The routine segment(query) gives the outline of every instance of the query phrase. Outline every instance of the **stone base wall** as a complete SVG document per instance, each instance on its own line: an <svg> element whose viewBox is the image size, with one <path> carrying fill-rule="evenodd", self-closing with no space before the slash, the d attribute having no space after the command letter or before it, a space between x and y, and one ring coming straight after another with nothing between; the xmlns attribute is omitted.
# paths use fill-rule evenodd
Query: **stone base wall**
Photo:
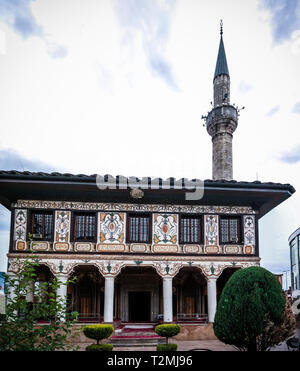
<svg viewBox="0 0 300 371"><path fill-rule="evenodd" d="M213 324L203 325L184 325L180 324L181 328L181 332L176 336L175 335L174 339L179 340L218 340L214 333L213 326Z"/></svg>
<svg viewBox="0 0 300 371"><path fill-rule="evenodd" d="M214 333L213 326L212 324L202 325L184 324L180 324L181 330L180 334L179 334L172 339L181 340L218 340ZM82 329L82 325L74 325L72 331L73 336L69 337L68 341L72 343L96 343L96 341L88 338L84 335ZM105 339L104 343L109 341L109 339Z"/></svg>

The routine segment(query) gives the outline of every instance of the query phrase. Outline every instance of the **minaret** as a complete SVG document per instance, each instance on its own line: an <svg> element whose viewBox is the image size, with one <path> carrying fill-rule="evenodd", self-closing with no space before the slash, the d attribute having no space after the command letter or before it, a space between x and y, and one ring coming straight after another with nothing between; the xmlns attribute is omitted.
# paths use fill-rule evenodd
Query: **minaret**
<svg viewBox="0 0 300 371"><path fill-rule="evenodd" d="M213 147L212 172L213 180L233 180L232 157L232 145L233 133L236 129L238 124L238 113L237 108L230 104L230 79L223 40L223 25L221 20L220 37L220 42L216 66L213 83L214 87L214 104L212 109L205 118L207 131L212 138Z"/></svg>

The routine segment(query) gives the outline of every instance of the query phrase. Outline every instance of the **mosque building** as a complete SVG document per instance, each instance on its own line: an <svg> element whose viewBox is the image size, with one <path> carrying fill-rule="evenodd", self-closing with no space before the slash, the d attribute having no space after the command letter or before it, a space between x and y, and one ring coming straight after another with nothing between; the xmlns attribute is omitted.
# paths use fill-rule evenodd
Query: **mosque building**
<svg viewBox="0 0 300 371"><path fill-rule="evenodd" d="M211 331L218 299L225 284L236 269L260 265L258 220L288 198L295 192L293 186L286 184L237 181L233 179L233 134L238 131L239 109L230 102L230 78L221 27L219 48L213 82L213 108L204 118L207 132L212 137L212 179L203 181L196 179L126 178L121 176L79 175L20 171L0 171L0 202L11 212L10 245L8 255L8 275L14 275L18 266L17 259L30 259L33 254L39 263L37 274L39 283L57 276L62 283L76 275L76 283L60 287L58 294L68 299L70 312L76 310L79 314L79 320L98 323L156 323L160 320L166 323L175 322L185 326L187 337L193 332Z"/></svg>

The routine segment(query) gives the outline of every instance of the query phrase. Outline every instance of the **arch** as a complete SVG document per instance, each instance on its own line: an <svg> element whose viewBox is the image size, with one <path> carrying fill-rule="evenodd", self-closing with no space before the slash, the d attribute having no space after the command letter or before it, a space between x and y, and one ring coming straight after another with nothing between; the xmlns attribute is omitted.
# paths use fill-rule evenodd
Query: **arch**
<svg viewBox="0 0 300 371"><path fill-rule="evenodd" d="M43 262L40 262L36 268L35 266L35 273L37 277L37 281L41 282L45 281L49 282L49 280L53 279L55 276L49 265Z"/></svg>
<svg viewBox="0 0 300 371"><path fill-rule="evenodd" d="M101 276L103 276L102 272L99 267L99 266L96 262L88 261L77 261L72 264L72 265L68 267L68 272L70 276L70 277L74 276L74 271L75 273L78 268L79 267L92 267L96 268Z"/></svg>
<svg viewBox="0 0 300 371"><path fill-rule="evenodd" d="M220 275L217 280L217 303L219 299L224 288L230 277L238 270L243 268L240 266L227 266L222 269L222 273Z"/></svg>
<svg viewBox="0 0 300 371"><path fill-rule="evenodd" d="M162 282L161 278L152 264L146 265L124 265L115 280L115 317L119 318L122 322L152 322L156 321L158 314L162 312Z"/></svg>
<svg viewBox="0 0 300 371"><path fill-rule="evenodd" d="M69 305L69 312L76 311L79 313L78 318L78 322L100 322L104 312L104 276L101 274L97 265L93 263L88 264L78 262L73 267L72 272L70 275L70 279L74 279L74 282L68 285L67 294Z"/></svg>
<svg viewBox="0 0 300 371"><path fill-rule="evenodd" d="M173 280L173 312L178 323L179 322L197 322L201 323L206 322L207 316L207 283L206 276L201 268L197 266L183 266L175 276Z"/></svg>

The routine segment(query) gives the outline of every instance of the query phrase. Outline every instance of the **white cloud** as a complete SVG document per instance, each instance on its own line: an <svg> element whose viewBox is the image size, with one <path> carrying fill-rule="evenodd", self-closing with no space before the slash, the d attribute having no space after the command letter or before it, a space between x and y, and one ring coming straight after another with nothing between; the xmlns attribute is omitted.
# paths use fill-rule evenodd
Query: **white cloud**
<svg viewBox="0 0 300 371"><path fill-rule="evenodd" d="M238 88L240 92L240 93L244 94L248 92L252 89L254 88L251 85L244 81L241 81Z"/></svg>
<svg viewBox="0 0 300 371"><path fill-rule="evenodd" d="M295 104L293 108L293 112L292 110L293 113L300 114L300 102L299 102L295 103Z"/></svg>
<svg viewBox="0 0 300 371"><path fill-rule="evenodd" d="M273 36L275 43L280 43L291 37L292 33L300 27L300 0L288 0L290 1L282 0L262 0L261 2L264 7L271 13L271 25Z"/></svg>
<svg viewBox="0 0 300 371"><path fill-rule="evenodd" d="M64 58L67 54L67 50L64 46L60 45L53 41L49 41L44 29L42 25L36 21L36 18L31 8L34 7L34 0L21 0L17 1L5 0L0 1L0 20L2 20L11 27L18 34L25 40L31 37L37 36L42 39L45 43L49 56L53 58ZM1 53L1 47L0 50Z"/></svg>
<svg viewBox="0 0 300 371"><path fill-rule="evenodd" d="M6 53L6 35L4 31L0 30L0 55L5 55Z"/></svg>
<svg viewBox="0 0 300 371"><path fill-rule="evenodd" d="M148 65L153 74L163 79L172 88L177 89L177 86L172 69L171 63L165 58L165 50L168 39L170 28L171 18L175 4L175 0L151 0L129 0L125 2L121 0L115 0L114 3L116 11L120 24L124 31L124 37L127 43L133 43L137 33L141 33L142 38L143 48L147 58Z"/></svg>
<svg viewBox="0 0 300 371"><path fill-rule="evenodd" d="M50 42L48 43L47 44L47 51L50 56L55 59L56 58L63 58L67 56L68 52L67 53L67 48L61 45L51 42Z"/></svg>
<svg viewBox="0 0 300 371"><path fill-rule="evenodd" d="M271 117L273 116L280 110L280 106L279 105L275 105L277 106L272 107L266 114L267 117Z"/></svg>

